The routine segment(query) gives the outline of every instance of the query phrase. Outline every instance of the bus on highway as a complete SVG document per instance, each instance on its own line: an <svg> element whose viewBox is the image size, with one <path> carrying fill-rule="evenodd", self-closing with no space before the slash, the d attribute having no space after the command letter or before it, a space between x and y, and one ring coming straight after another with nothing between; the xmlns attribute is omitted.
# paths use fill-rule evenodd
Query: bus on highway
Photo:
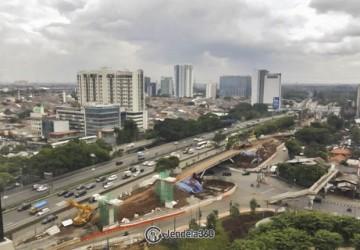
<svg viewBox="0 0 360 250"><path fill-rule="evenodd" d="M47 200L41 200L43 201L39 201L34 204L33 205L30 209L29 213L32 215L36 214L38 212L42 209L48 204Z"/></svg>

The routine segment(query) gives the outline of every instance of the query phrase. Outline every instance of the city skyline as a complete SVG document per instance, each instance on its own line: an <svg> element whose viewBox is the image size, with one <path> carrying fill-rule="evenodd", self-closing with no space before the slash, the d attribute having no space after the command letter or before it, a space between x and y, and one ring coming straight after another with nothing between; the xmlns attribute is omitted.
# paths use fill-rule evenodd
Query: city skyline
<svg viewBox="0 0 360 250"><path fill-rule="evenodd" d="M257 68L266 68L273 72L283 72L283 83L357 83L360 78L358 70L359 51L357 30L359 26L358 11L360 3L352 1L345 5L338 1L311 0L305 1L241 1L232 0L225 3L220 1L212 3L200 0L187 4L182 1L100 1L75 1L59 0L55 1L37 0L24 2L7 0L0 3L0 30L4 38L0 42L0 51L3 59L0 64L0 82L12 82L18 80L27 80L31 82L75 82L74 76L79 69L95 69L105 66L122 69L141 68L153 78L159 80L161 75L172 75L174 64L192 64L196 69L195 80L202 82L214 82L221 75L247 75Z"/></svg>

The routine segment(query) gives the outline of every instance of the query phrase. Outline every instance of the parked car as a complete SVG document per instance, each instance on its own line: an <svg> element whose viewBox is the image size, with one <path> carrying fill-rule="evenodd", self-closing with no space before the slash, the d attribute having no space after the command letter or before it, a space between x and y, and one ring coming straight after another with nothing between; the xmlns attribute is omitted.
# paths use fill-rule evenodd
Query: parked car
<svg viewBox="0 0 360 250"><path fill-rule="evenodd" d="M59 217L53 214L51 214L49 215L41 221L42 224L46 224L56 220L56 219Z"/></svg>
<svg viewBox="0 0 360 250"><path fill-rule="evenodd" d="M123 161L117 161L116 164L118 166L122 165L123 163Z"/></svg>
<svg viewBox="0 0 360 250"><path fill-rule="evenodd" d="M31 203L24 202L26 203L22 203L17 209L17 211L23 211L29 209L31 207Z"/></svg>
<svg viewBox="0 0 360 250"><path fill-rule="evenodd" d="M46 207L42 209L38 212L37 211L37 216L41 216L49 212L50 210L50 209Z"/></svg>
<svg viewBox="0 0 360 250"><path fill-rule="evenodd" d="M106 176L103 176L96 178L96 182L104 182L106 180Z"/></svg>
<svg viewBox="0 0 360 250"><path fill-rule="evenodd" d="M80 185L76 187L76 190L81 190L86 188L85 185Z"/></svg>
<svg viewBox="0 0 360 250"><path fill-rule="evenodd" d="M113 182L106 182L103 186L105 189L110 188L112 185L113 187Z"/></svg>
<svg viewBox="0 0 360 250"><path fill-rule="evenodd" d="M75 197L78 198L82 196L86 195L87 191L86 190L82 190L80 191L76 193L75 192Z"/></svg>
<svg viewBox="0 0 360 250"><path fill-rule="evenodd" d="M113 181L117 179L119 177L116 175L112 175L108 177L107 180L109 181Z"/></svg>
<svg viewBox="0 0 360 250"><path fill-rule="evenodd" d="M63 196L67 193L69 192L66 190L61 190L63 191L60 191L56 194L60 197L61 196Z"/></svg>
<svg viewBox="0 0 360 250"><path fill-rule="evenodd" d="M74 195L74 192L70 191L69 191L63 195L65 196L63 197L68 198Z"/></svg>
<svg viewBox="0 0 360 250"><path fill-rule="evenodd" d="M88 190L93 188L96 187L96 183L90 183L88 184L84 187Z"/></svg>

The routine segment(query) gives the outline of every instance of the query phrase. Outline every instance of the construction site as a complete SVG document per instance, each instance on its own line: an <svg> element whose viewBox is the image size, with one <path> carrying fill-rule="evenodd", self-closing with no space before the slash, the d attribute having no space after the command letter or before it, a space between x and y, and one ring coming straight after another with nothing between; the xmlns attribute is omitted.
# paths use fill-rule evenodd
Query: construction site
<svg viewBox="0 0 360 250"><path fill-rule="evenodd" d="M155 174L134 187L130 192L107 195L99 195L92 197L95 202L90 204L86 202L79 203L73 200L66 201L69 209L69 219L48 229L43 233L35 236L21 243L28 243L35 240L40 240L48 236L52 237L55 246L64 242L80 241L100 236L108 232L112 232L117 230L126 232L127 225L131 225L158 217L169 215L177 211L185 211L186 207L196 206L202 202L212 201L217 199L230 190L234 189L235 184L227 181L223 176L205 175L206 171L221 164L221 163L231 161L233 167L246 168L253 168L257 166L274 154L281 142L276 139L265 139L239 146L235 144L233 148L210 157L182 170L179 174L175 175L169 171L164 171Z"/></svg>

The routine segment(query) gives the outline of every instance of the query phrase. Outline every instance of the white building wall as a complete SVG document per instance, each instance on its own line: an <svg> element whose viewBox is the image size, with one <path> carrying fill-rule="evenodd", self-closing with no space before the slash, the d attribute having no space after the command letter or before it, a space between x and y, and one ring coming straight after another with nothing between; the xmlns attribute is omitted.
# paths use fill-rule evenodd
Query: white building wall
<svg viewBox="0 0 360 250"><path fill-rule="evenodd" d="M281 74L269 74L265 76L264 93L264 99L263 103L268 104L272 104L273 102L273 98L275 97L279 97L281 101Z"/></svg>
<svg viewBox="0 0 360 250"><path fill-rule="evenodd" d="M206 98L209 98L216 99L217 85L214 83L210 83L206 85Z"/></svg>

